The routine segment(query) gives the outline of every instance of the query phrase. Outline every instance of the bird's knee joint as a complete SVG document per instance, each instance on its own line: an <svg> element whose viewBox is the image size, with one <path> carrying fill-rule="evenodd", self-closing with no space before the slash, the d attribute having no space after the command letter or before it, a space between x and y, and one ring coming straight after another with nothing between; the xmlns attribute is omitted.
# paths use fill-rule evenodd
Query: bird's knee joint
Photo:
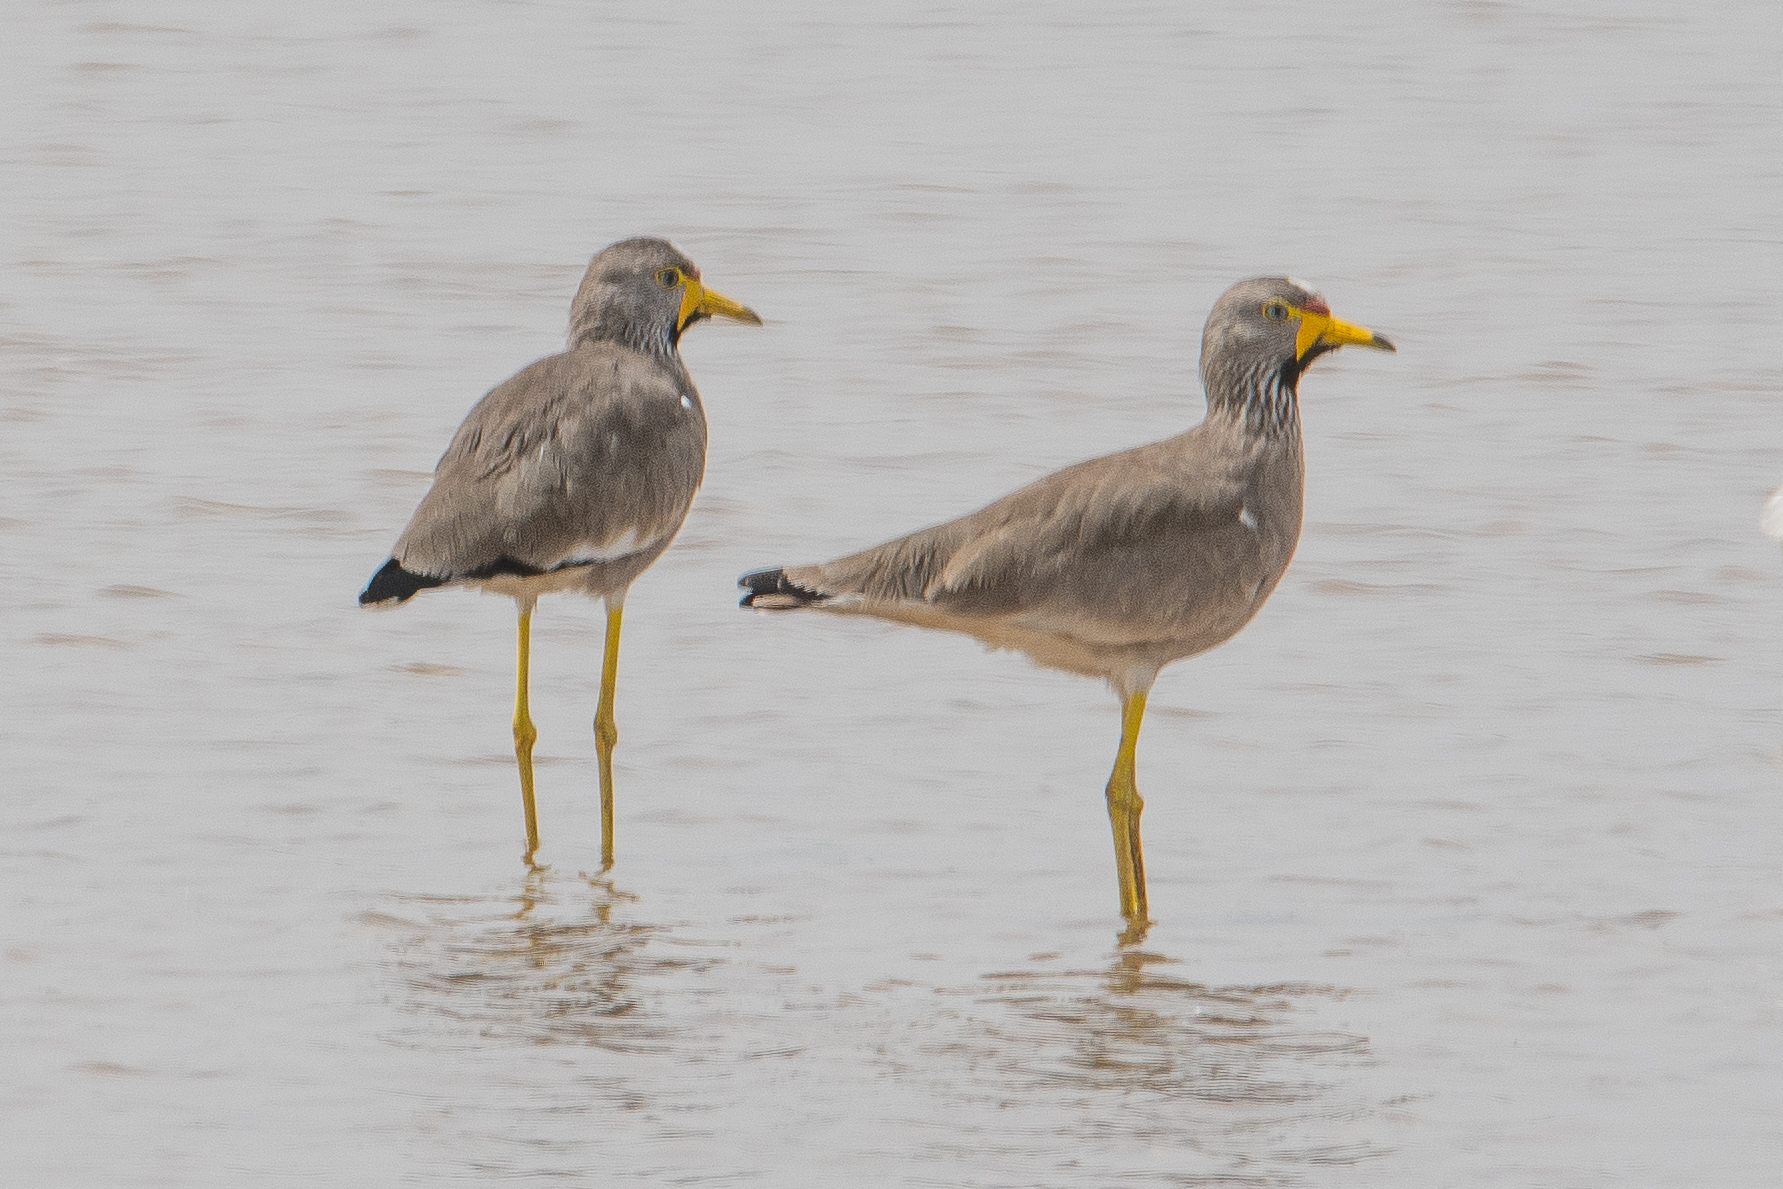
<svg viewBox="0 0 1783 1189"><path fill-rule="evenodd" d="M1129 787L1123 788L1112 782L1107 789L1106 795L1109 808L1113 812L1117 811L1137 815L1143 810L1144 801L1137 791Z"/></svg>
<svg viewBox="0 0 1783 1189"><path fill-rule="evenodd" d="M594 724L594 732L598 745L610 751L616 746L619 736L616 724L612 719L596 718Z"/></svg>

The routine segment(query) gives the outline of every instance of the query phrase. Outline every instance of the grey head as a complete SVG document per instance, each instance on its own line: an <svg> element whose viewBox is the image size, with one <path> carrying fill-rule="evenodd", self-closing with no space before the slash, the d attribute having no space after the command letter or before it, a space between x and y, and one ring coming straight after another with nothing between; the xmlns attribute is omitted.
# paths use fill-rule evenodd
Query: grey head
<svg viewBox="0 0 1783 1189"><path fill-rule="evenodd" d="M1296 395L1298 378L1313 360L1344 345L1359 345L1389 351L1397 350L1388 339L1364 328L1336 320L1324 299L1303 283L1284 276L1256 278L1236 283L1221 296L1210 313L1203 334L1201 371L1210 410L1241 414L1252 431L1275 434L1298 426Z"/></svg>
<svg viewBox="0 0 1783 1189"><path fill-rule="evenodd" d="M601 251L592 259L572 304L569 337L571 350L586 342L611 341L664 360L675 355L681 333L691 325L716 315L760 325L761 320L753 311L703 286L697 266L665 239L640 237L618 242Z"/></svg>

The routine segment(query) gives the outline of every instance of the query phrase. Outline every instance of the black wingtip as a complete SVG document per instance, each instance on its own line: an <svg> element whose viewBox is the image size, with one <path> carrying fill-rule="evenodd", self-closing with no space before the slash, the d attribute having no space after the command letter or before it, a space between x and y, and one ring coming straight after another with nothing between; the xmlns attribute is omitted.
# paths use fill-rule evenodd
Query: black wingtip
<svg viewBox="0 0 1783 1189"><path fill-rule="evenodd" d="M412 572L403 568L393 557L376 573L357 598L361 606L390 602L399 603L408 599L420 590L444 585L446 580Z"/></svg>
<svg viewBox="0 0 1783 1189"><path fill-rule="evenodd" d="M767 609L786 609L808 606L823 602L826 596L821 593L799 585L787 578L783 568L774 568L747 573L739 578L738 585L747 592L740 601L740 606Z"/></svg>

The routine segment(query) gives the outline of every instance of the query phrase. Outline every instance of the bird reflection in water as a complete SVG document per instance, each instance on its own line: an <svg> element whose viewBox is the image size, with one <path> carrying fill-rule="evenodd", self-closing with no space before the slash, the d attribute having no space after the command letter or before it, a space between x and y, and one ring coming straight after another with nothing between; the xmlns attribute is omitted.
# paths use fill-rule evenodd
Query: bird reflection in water
<svg viewBox="0 0 1783 1189"><path fill-rule="evenodd" d="M1288 1103L1316 1099L1328 1087L1311 1069L1368 1062L1368 1039L1344 1032L1300 1028L1292 1018L1301 1000L1342 998L1338 988L1300 984L1216 987L1185 980L1156 969L1172 960L1129 949L1104 972L1003 971L984 976L978 1001L1004 1007L1021 1030L1008 1036L1028 1043L1009 1050L1011 1073L1025 1072L1037 1079L1132 1089L1146 1088L1214 1100Z"/></svg>
<svg viewBox="0 0 1783 1189"><path fill-rule="evenodd" d="M954 991L972 1002L905 1067L931 1066L939 1091L964 1105L991 1096L1031 1117L1052 1113L1059 1138L1078 1142L1086 1162L1092 1152L1130 1153L1136 1144L1169 1165L1185 1161L1211 1178L1256 1176L1263 1168L1357 1164L1387 1154L1383 1146L1355 1139L1354 1119L1374 1111L1359 1085L1373 1060L1367 1037L1319 1024L1320 1009L1347 996L1342 988L1297 983L1251 986L1207 986L1167 972L1174 959L1127 947L1104 970L1047 969L1057 955L1036 954L1033 968L985 974L978 985ZM1351 1122L1341 1129L1330 1125L1338 1117Z"/></svg>
<svg viewBox="0 0 1783 1189"><path fill-rule="evenodd" d="M794 967L765 961L782 918L739 918L730 929L694 938L686 928L642 923L642 903L610 882L536 872L504 898L435 901L426 923L409 922L395 957L413 1023L390 1040L487 1062L493 1049L578 1049L590 1052L572 1083L515 1105L514 1135L536 1135L536 1114L589 1119L588 1158L621 1127L652 1142L683 1143L692 1117L712 1136L754 1133L788 1078L813 1078L859 1100L834 1108L843 1115L891 1102L921 1135L921 1159L940 1167L994 1161L1016 1183L1102 1184L1166 1173L1179 1183L1306 1184L1334 1166L1359 1164L1386 1154L1367 1121L1393 1109L1368 1090L1374 1060L1367 1037L1331 1025L1328 1012L1348 991L1314 984L1216 985L1191 981L1168 956L1128 946L1109 962L1073 967L1057 954L1038 954L1016 969L922 981L893 977L839 990ZM440 1113L487 1108L488 1083L441 1089ZM513 1169L535 1168L537 1151L514 1152Z"/></svg>
<svg viewBox="0 0 1783 1189"><path fill-rule="evenodd" d="M627 919L638 898L602 876L562 880L547 868L533 867L513 897L447 901L453 909L436 913L399 949L398 964L418 1015L474 1025L480 1038L536 1043L585 1045L617 1051L660 1052L669 1046L668 1027L648 1007L650 996L640 984L716 966L720 959L668 952L665 928Z"/></svg>

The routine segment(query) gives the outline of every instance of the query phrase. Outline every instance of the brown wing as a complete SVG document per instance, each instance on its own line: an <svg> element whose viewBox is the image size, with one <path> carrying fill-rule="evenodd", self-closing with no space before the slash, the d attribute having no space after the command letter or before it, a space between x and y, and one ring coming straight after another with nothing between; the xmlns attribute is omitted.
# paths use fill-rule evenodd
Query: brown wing
<svg viewBox="0 0 1783 1189"><path fill-rule="evenodd" d="M1136 566L1158 564L1204 570L1225 568L1254 536L1241 521L1247 477L1254 462L1254 448L1201 427L1177 438L1082 463L1054 473L970 515L823 565L787 568L788 580L835 600L854 596L868 603L922 603L958 614L995 615L1040 611L1050 604L1106 605L1110 593L1135 578Z"/></svg>
<svg viewBox="0 0 1783 1189"><path fill-rule="evenodd" d="M467 416L437 467L433 484L392 553L405 569L451 581L503 572L537 573L648 548L672 536L685 516L703 474L706 440L704 414L684 371L610 344L591 344L538 361L489 393Z"/></svg>

